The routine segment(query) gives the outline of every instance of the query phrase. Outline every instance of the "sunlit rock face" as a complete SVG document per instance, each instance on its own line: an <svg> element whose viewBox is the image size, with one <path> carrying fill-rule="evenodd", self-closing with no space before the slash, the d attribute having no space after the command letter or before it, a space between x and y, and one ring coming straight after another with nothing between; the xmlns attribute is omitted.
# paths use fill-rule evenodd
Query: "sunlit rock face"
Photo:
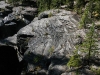
<svg viewBox="0 0 100 75"><path fill-rule="evenodd" d="M27 38L29 37L25 38L28 40L27 43L27 47L28 47L25 51L23 58L28 64L26 69L27 71L26 73L29 75L60 75L66 71L67 69L66 65L68 61L69 56L71 55L73 50L75 49L75 45L78 41L77 42L77 37L78 35L82 35L83 38L85 35L84 31L82 30L78 31L78 23L79 19L77 15L75 13L68 11L57 9L58 10L53 10L47 11L40 13L40 15L28 25L25 27L19 30L18 35L30 35L34 37ZM45 16L46 13L46 18Z"/></svg>

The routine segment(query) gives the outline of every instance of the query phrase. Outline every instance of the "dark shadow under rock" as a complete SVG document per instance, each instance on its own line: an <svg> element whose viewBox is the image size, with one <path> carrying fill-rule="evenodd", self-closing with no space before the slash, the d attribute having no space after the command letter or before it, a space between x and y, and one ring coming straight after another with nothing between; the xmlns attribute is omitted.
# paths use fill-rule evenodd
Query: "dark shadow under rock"
<svg viewBox="0 0 100 75"><path fill-rule="evenodd" d="M53 69L51 70L50 70L48 75L60 75L64 72L57 69Z"/></svg>
<svg viewBox="0 0 100 75"><path fill-rule="evenodd" d="M0 65L0 75L20 75L18 74L19 70L18 72L19 65L19 62L17 57L17 53L15 49L14 51L14 48L9 46L0 46L0 60L1 58Z"/></svg>
<svg viewBox="0 0 100 75"><path fill-rule="evenodd" d="M11 24L11 22L2 26L0 26L0 39L2 39L6 38L10 36L12 36L18 32L19 30L20 29L26 25L25 22L21 21L16 21L16 22Z"/></svg>
<svg viewBox="0 0 100 75"><path fill-rule="evenodd" d="M28 61L27 62L32 64L36 66L41 66L42 69L48 69L49 66L51 62L48 58L42 55L38 55L31 53L27 52L29 53L25 53L24 58L24 60Z"/></svg>

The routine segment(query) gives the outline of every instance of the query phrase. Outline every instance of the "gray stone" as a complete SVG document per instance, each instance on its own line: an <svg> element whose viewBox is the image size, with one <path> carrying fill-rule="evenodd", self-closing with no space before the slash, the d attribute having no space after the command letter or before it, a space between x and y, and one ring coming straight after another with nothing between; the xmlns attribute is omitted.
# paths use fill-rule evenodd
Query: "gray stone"
<svg viewBox="0 0 100 75"><path fill-rule="evenodd" d="M20 30L19 31L17 34L19 35L20 34L29 35L33 35L35 36L31 38L28 42L28 49L25 51L24 56L24 60L25 60L29 63L30 63L34 66L39 65L41 69L41 70L46 69L48 74L49 75L60 75L65 72L66 68L67 70L66 63L68 62L68 58L72 53L75 48L74 44L75 42L73 41L77 39L76 37L79 33L77 28L78 22L77 18L73 17L74 15L77 16L76 14L73 14L69 11L61 10L59 9L60 12L56 12L59 10L55 10L45 11L46 14L49 14L51 12L54 16L47 18L47 17L42 19L42 17L38 17L39 20L35 20L34 22L34 20L28 25ZM84 34L84 32L85 31L81 30L81 33ZM84 36L86 35L82 35L82 37ZM35 58L35 62L34 60ZM38 71L37 72L38 74Z"/></svg>
<svg viewBox="0 0 100 75"><path fill-rule="evenodd" d="M6 1L0 1L0 8L6 8L4 7L11 5L4 2Z"/></svg>
<svg viewBox="0 0 100 75"><path fill-rule="evenodd" d="M38 21L39 20L43 18L48 18L48 14L44 13L40 13L38 17Z"/></svg>
<svg viewBox="0 0 100 75"><path fill-rule="evenodd" d="M37 13L37 8L29 7L17 6L19 7L15 7L14 6L13 11L16 15L20 15L20 14L24 16L24 18L30 21L32 21L34 17Z"/></svg>

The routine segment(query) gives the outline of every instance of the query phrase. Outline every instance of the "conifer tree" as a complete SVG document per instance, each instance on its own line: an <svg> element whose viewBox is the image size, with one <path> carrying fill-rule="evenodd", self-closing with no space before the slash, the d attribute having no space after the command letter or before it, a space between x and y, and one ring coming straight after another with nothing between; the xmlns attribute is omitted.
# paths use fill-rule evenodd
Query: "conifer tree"
<svg viewBox="0 0 100 75"><path fill-rule="evenodd" d="M86 7L84 12L80 21L80 28L87 28L87 24L91 23L92 21L92 16L93 8L92 10L93 5L93 1L90 1Z"/></svg>
<svg viewBox="0 0 100 75"><path fill-rule="evenodd" d="M98 50L96 42L97 40L97 35L95 31L95 27L94 22L87 33L86 38L82 45L82 50L87 53L88 57L87 56L88 60L88 66L90 64L91 56L95 56L95 54L97 51Z"/></svg>
<svg viewBox="0 0 100 75"><path fill-rule="evenodd" d="M67 65L69 68L72 67L77 67L81 66L82 60L81 62L80 56L76 51L70 58L69 63L68 61Z"/></svg>
<svg viewBox="0 0 100 75"><path fill-rule="evenodd" d="M95 56L98 52L98 48L96 43L97 39L97 35L95 31L95 26L93 22L92 25L86 35L85 41L80 45L77 45L76 47L76 51L75 49L74 53L70 58L69 62L67 64L68 67L80 67L85 65L83 64L87 65L90 65L91 61L92 58L95 57ZM87 63L84 63L84 59L87 59ZM77 72L78 72L77 68L76 71Z"/></svg>
<svg viewBox="0 0 100 75"><path fill-rule="evenodd" d="M67 3L68 7L72 9L74 6L74 0L66 0L66 5Z"/></svg>
<svg viewBox="0 0 100 75"><path fill-rule="evenodd" d="M86 9L82 16L82 17L80 21L80 28L86 28L86 25L88 21L88 9Z"/></svg>
<svg viewBox="0 0 100 75"><path fill-rule="evenodd" d="M78 14L82 13L82 8L84 7L85 1L86 0L75 0L76 2L75 8L74 8Z"/></svg>
<svg viewBox="0 0 100 75"><path fill-rule="evenodd" d="M57 8L58 8L62 5L63 5L67 4L69 8L73 8L74 2L74 0L39 0L37 1L38 5L38 8L39 12L50 9Z"/></svg>

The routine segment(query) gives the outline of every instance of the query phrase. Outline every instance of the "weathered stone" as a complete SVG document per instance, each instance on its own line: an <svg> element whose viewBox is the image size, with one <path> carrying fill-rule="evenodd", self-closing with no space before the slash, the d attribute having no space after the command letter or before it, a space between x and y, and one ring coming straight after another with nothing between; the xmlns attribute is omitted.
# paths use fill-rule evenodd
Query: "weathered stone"
<svg viewBox="0 0 100 75"><path fill-rule="evenodd" d="M13 10L14 13L18 15L21 15L19 14L23 15L24 18L30 21L32 21L34 17L37 13L37 8L29 7L17 6L19 7L14 7Z"/></svg>
<svg viewBox="0 0 100 75"><path fill-rule="evenodd" d="M24 71L22 71L24 67L26 70L26 65L23 65L27 63L22 61L24 61L23 56L24 50L22 49L26 49L28 48L27 45L28 43L27 42L30 37L33 37L33 34L32 36L30 35L26 35L29 37L27 38L26 37L27 36L20 35L21 39L22 37L23 39L22 39L18 41L18 36L20 36L16 34L19 30L20 29L28 24L32 21L34 17L37 13L37 8L29 7L20 8L20 5L18 10L18 8L16 9L9 4L5 3L4 1L0 1L0 60L1 58L0 67L0 74L3 75L22 75L20 74L26 75L24 74L28 72ZM21 44L23 43L23 45L20 45L19 43L21 42ZM22 13L22 11L25 11L25 13ZM14 9L16 10L11 10ZM26 33L28 34L30 33ZM26 38L25 40L24 38L25 38ZM41 72L42 74L42 71Z"/></svg>
<svg viewBox="0 0 100 75"><path fill-rule="evenodd" d="M39 20L43 18L48 18L48 14L44 13L40 13L38 17L38 21Z"/></svg>
<svg viewBox="0 0 100 75"><path fill-rule="evenodd" d="M6 8L4 7L11 5L4 2L6 1L0 1L0 8Z"/></svg>
<svg viewBox="0 0 100 75"><path fill-rule="evenodd" d="M78 19L72 16L76 15L77 14L73 14L69 11L61 10L59 9L60 12L56 12L59 10L54 10L44 12L48 15L52 11L53 15L56 15L49 18L45 17L44 19L40 18L38 18L39 20L36 19L34 22L34 20L28 25L20 30L17 34L20 35L18 34L30 35L34 35L34 37L30 38L30 40L28 42L28 47L25 52L24 54L24 58L22 58L32 65L36 67L36 64L38 67L39 65L42 71L45 67L46 72L47 70L48 75L60 75L65 72L66 68L67 70L66 63L68 62L68 58L72 53L72 52L75 48L74 44L74 40L78 38L74 38L78 35L79 32L77 32ZM36 71L38 75L38 73L40 71ZM32 73L34 73L33 71Z"/></svg>
<svg viewBox="0 0 100 75"><path fill-rule="evenodd" d="M64 5L59 7L62 9L64 9L68 7L68 5Z"/></svg>

